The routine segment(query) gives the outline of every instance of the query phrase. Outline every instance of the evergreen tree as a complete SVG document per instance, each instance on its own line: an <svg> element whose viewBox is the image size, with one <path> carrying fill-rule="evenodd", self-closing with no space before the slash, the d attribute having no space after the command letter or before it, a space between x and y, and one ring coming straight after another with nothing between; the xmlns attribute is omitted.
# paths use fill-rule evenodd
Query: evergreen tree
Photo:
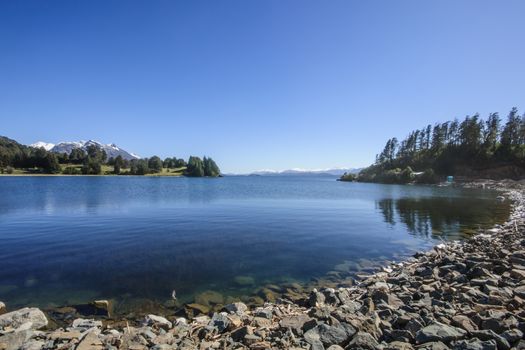
<svg viewBox="0 0 525 350"><path fill-rule="evenodd" d="M120 155L118 155L114 160L114 174L120 174L121 172L122 166L123 168L124 162L123 157Z"/></svg>
<svg viewBox="0 0 525 350"><path fill-rule="evenodd" d="M487 154L491 154L495 152L498 140L498 136L500 131L500 119L498 113L491 113L485 123L485 128L483 145L484 153Z"/></svg>
<svg viewBox="0 0 525 350"><path fill-rule="evenodd" d="M188 161L186 173L188 176L195 177L200 177L204 176L204 166L203 162L199 157L191 156L190 157Z"/></svg>
<svg viewBox="0 0 525 350"><path fill-rule="evenodd" d="M74 148L69 155L69 160L71 163L78 164L82 164L87 156L86 152L83 150L79 148Z"/></svg>
<svg viewBox="0 0 525 350"><path fill-rule="evenodd" d="M501 134L501 143L502 151L506 156L511 156L514 147L520 144L520 140L521 120L518 114L518 111L516 107L514 107L509 114L504 128Z"/></svg>
<svg viewBox="0 0 525 350"><path fill-rule="evenodd" d="M214 160L210 158L205 157L203 158L204 176L215 177L219 176L220 174L220 170Z"/></svg>
<svg viewBox="0 0 525 350"><path fill-rule="evenodd" d="M48 152L46 152L46 154L44 158L43 167L44 171L51 174L59 173L61 172L61 168L57 157L54 153Z"/></svg>
<svg viewBox="0 0 525 350"><path fill-rule="evenodd" d="M137 160L133 160L131 163L131 173L135 175L145 175L149 173L150 171L148 165L148 161L145 159L139 159Z"/></svg>
<svg viewBox="0 0 525 350"><path fill-rule="evenodd" d="M163 167L163 163L161 159L157 156L152 156L154 157L149 158L148 163L148 167L151 172L157 173L161 172Z"/></svg>

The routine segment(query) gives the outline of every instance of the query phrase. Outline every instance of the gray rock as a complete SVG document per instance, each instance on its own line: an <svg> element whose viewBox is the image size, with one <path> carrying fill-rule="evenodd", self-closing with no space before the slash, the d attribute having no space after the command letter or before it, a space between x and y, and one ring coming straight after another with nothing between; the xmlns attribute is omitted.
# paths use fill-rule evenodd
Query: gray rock
<svg viewBox="0 0 525 350"><path fill-rule="evenodd" d="M21 346L20 350L40 350L45 347L45 342L40 340L29 340Z"/></svg>
<svg viewBox="0 0 525 350"><path fill-rule="evenodd" d="M24 325L24 329L31 329L36 330L47 326L48 321L45 315L42 311L37 308L25 308L0 315L0 328L11 327L16 329Z"/></svg>
<svg viewBox="0 0 525 350"><path fill-rule="evenodd" d="M231 332L231 336L234 341L239 342L243 340L247 335L253 334L251 327L245 326L240 328L239 328Z"/></svg>
<svg viewBox="0 0 525 350"><path fill-rule="evenodd" d="M97 321L93 319L86 319L78 318L73 321L71 329L73 330L77 330L81 332L83 332L93 328L100 328L102 327L102 323L101 321Z"/></svg>
<svg viewBox="0 0 525 350"><path fill-rule="evenodd" d="M105 348L104 347L101 341L98 336L97 332L93 331L89 331L82 339L75 349L76 350L102 350Z"/></svg>
<svg viewBox="0 0 525 350"><path fill-rule="evenodd" d="M344 350L341 346L337 345L332 345L326 350Z"/></svg>
<svg viewBox="0 0 525 350"><path fill-rule="evenodd" d="M491 330L479 330L471 333L472 335L473 336L478 338L482 340L490 340L492 339L496 341L498 349L501 350L506 350L511 348L511 347L508 341L504 338L493 331Z"/></svg>
<svg viewBox="0 0 525 350"><path fill-rule="evenodd" d="M446 350L450 349L449 347L442 342L438 341L439 342L428 342L420 345L415 349L422 350Z"/></svg>
<svg viewBox="0 0 525 350"><path fill-rule="evenodd" d="M172 328L172 322L161 316L154 315L152 314L148 314L145 319L145 323L150 326L155 325L163 328L168 329Z"/></svg>
<svg viewBox="0 0 525 350"><path fill-rule="evenodd" d="M2 336L0 336L0 349L5 350L20 350L25 342L32 337L34 332L31 330L22 330L24 331L13 332L5 334Z"/></svg>
<svg viewBox="0 0 525 350"><path fill-rule="evenodd" d="M308 315L304 314L300 314L296 315L284 316L279 323L282 328L288 328L292 329L296 334L303 332L300 332L306 322L310 321L311 319Z"/></svg>
<svg viewBox="0 0 525 350"><path fill-rule="evenodd" d="M469 332L470 332L474 331L478 329L477 325L469 318L467 316L461 315L457 315L452 318L452 324L455 326L460 327L465 330Z"/></svg>
<svg viewBox="0 0 525 350"><path fill-rule="evenodd" d="M304 334L304 339L309 345L310 343L310 349L313 350L323 350L325 349L323 344L320 339L320 335L317 329L317 327L315 327L308 331Z"/></svg>
<svg viewBox="0 0 525 350"><path fill-rule="evenodd" d="M351 337L346 329L342 327L331 326L323 323L309 330L304 334L304 338L308 341L308 339L315 340L320 340L324 346L337 345L342 343ZM312 344L311 342L308 343Z"/></svg>
<svg viewBox="0 0 525 350"><path fill-rule="evenodd" d="M352 339L351 341L346 348L347 349L362 349L373 350L378 348L379 344L376 340L371 334L364 332L358 332Z"/></svg>
<svg viewBox="0 0 525 350"><path fill-rule="evenodd" d="M230 324L230 320L228 318L226 313L214 313L209 323L209 327L210 326L217 328L219 332L223 332L227 329Z"/></svg>
<svg viewBox="0 0 525 350"><path fill-rule="evenodd" d="M523 338L524 335L523 332L518 329L511 329L513 330L508 330L502 333L501 336L507 340L511 344Z"/></svg>
<svg viewBox="0 0 525 350"><path fill-rule="evenodd" d="M271 320L273 316L273 313L271 309L269 308L259 308L255 310L254 315L257 317L265 318Z"/></svg>
<svg viewBox="0 0 525 350"><path fill-rule="evenodd" d="M505 328L507 328L502 320L494 318L486 318L488 319L483 320L481 326L482 329L487 330L491 330L498 334L501 333L507 329Z"/></svg>
<svg viewBox="0 0 525 350"><path fill-rule="evenodd" d="M151 350L173 350L177 348L171 345L165 344L157 344L152 347Z"/></svg>
<svg viewBox="0 0 525 350"><path fill-rule="evenodd" d="M314 289L311 293L309 299L309 305L313 307L319 306L324 304L325 302L325 296L321 293Z"/></svg>
<svg viewBox="0 0 525 350"><path fill-rule="evenodd" d="M229 304L224 307L228 312L240 315L244 314L248 309L248 308L244 303L240 302L236 302L236 303Z"/></svg>
<svg viewBox="0 0 525 350"><path fill-rule="evenodd" d="M395 341L384 346L383 350L413 350L413 346L410 343Z"/></svg>
<svg viewBox="0 0 525 350"><path fill-rule="evenodd" d="M421 344L429 342L438 341L447 342L460 339L468 333L462 329L451 326L437 322L436 322L422 329L416 333L416 343Z"/></svg>
<svg viewBox="0 0 525 350"><path fill-rule="evenodd" d="M497 344L495 340L487 340L483 341L478 339L479 338L471 338L473 339L459 341L454 345L453 349L456 350L497 350Z"/></svg>

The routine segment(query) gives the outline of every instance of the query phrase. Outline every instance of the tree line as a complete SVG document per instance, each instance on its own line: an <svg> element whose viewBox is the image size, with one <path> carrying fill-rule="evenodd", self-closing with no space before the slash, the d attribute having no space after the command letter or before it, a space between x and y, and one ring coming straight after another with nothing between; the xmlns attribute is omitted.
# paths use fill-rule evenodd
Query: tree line
<svg viewBox="0 0 525 350"><path fill-rule="evenodd" d="M180 171L184 175L194 177L215 177L220 176L220 169L212 158L191 156L187 162L183 158L169 157L162 160L158 155L148 158L128 160L120 156L108 158L106 152L101 148L91 145L85 150L78 148L73 149L70 153L55 153L47 151L43 148L28 147L6 137L0 137L0 173L13 173L15 169L24 169L30 172L36 172L52 174L89 175L105 174L103 166L109 166L113 175L143 175L161 173L165 169L172 169Z"/></svg>
<svg viewBox="0 0 525 350"><path fill-rule="evenodd" d="M374 164L360 172L357 176L349 174L343 175L342 180L355 180L367 182L404 183L415 181L424 182L437 182L447 175L472 175L484 173L488 169L501 169L493 174L500 177L517 177L525 175L525 113L521 117L517 108L512 108L503 121L497 113L491 113L484 119L478 114L467 116L461 121L456 119L442 123L438 123L410 132L406 138L400 141L395 137L388 140L384 148L377 156Z"/></svg>

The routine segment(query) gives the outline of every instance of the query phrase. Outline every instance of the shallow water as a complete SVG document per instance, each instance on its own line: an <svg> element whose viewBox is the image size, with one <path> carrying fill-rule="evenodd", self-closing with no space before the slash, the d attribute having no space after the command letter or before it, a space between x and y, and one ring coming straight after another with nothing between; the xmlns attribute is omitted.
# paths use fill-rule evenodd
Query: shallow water
<svg viewBox="0 0 525 350"><path fill-rule="evenodd" d="M304 283L337 270L358 271L374 262L401 259L442 239L461 239L480 229L505 220L509 212L509 203L495 201L496 193L481 190L336 182L335 177L325 176L233 177L212 179L141 177L0 177L0 299L12 306L34 305L43 307L84 303L95 299L134 300L146 299L162 302L170 299L171 291L176 288L180 301L190 302L197 293L207 290L219 291L224 296L250 295L260 286L293 282Z"/></svg>

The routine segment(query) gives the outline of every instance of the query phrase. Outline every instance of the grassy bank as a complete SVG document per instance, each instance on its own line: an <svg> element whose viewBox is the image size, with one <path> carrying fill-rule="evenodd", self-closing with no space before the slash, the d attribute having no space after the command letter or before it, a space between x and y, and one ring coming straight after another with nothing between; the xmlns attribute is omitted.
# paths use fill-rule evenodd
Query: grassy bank
<svg viewBox="0 0 525 350"><path fill-rule="evenodd" d="M53 174L43 173L41 169L35 168L26 169L20 168L13 168L10 173L1 173L0 176L123 176L130 175L130 168L122 168L120 174L113 173L114 167L109 165L102 165L102 169L101 174L91 175L86 175L82 174L82 165L76 164L63 164L63 169L68 168L73 169L79 174L69 174L59 173ZM141 176L184 176L187 167L181 167L179 168L162 168L160 172L156 173L150 173Z"/></svg>

